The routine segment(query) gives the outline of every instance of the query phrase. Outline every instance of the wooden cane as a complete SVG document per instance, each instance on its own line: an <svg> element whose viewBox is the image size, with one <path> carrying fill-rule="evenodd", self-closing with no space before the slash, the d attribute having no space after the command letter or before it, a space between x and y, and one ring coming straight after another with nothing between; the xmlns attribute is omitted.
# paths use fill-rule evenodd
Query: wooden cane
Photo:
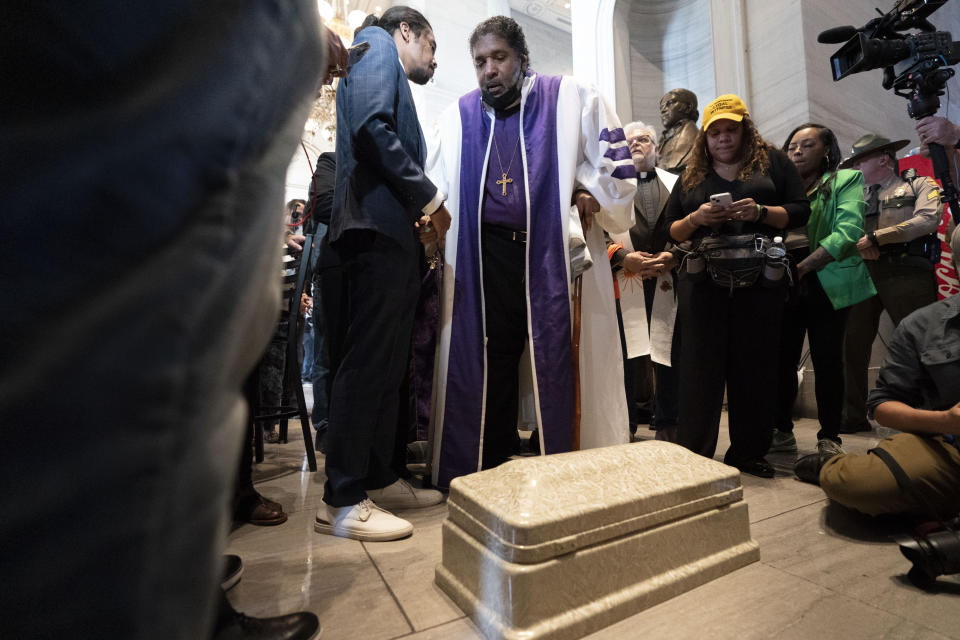
<svg viewBox="0 0 960 640"><path fill-rule="evenodd" d="M580 450L581 402L580 361L581 315L582 283L582 275L578 275L575 279L573 285L573 316L572 339L572 359L574 390L573 401L573 426L572 451Z"/></svg>

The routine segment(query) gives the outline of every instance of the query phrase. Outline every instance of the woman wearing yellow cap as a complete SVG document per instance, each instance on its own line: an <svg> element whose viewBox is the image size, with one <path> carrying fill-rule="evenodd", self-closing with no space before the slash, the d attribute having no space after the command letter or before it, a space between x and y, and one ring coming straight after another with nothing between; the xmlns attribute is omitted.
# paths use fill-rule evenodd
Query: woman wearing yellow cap
<svg viewBox="0 0 960 640"><path fill-rule="evenodd" d="M794 165L783 152L763 141L742 100L734 94L721 95L704 108L703 122L686 168L671 195L666 212L672 238L679 243L689 241L678 290L678 310L681 333L679 444L710 458L716 449L723 394L726 385L731 445L723 460L754 476L773 477L774 469L764 458L771 442L781 321L787 277L771 241L786 228L805 225L811 211L802 181Z"/></svg>

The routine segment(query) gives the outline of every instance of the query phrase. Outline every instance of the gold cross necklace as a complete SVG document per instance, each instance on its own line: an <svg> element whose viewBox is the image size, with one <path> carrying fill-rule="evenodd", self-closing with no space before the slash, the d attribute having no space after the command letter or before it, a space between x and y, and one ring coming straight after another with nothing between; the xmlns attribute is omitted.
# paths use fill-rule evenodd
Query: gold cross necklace
<svg viewBox="0 0 960 640"><path fill-rule="evenodd" d="M514 183L513 179L508 177L509 172L516 155L516 152L519 147L520 136L518 133L517 143L514 147L513 153L507 168L504 172L498 144L496 139L496 135L494 132L494 141L496 153L502 176L501 179L497 180L495 184L502 186L502 196L506 196L507 194L506 188L508 183Z"/></svg>

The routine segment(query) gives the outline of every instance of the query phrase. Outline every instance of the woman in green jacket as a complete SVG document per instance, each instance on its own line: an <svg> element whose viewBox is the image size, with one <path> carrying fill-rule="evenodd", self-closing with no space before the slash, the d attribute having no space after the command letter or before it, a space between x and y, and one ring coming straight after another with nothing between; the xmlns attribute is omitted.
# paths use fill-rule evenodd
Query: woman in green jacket
<svg viewBox="0 0 960 640"><path fill-rule="evenodd" d="M856 243L863 233L863 215L865 208L862 173L856 171L836 169L842 157L835 134L822 124L806 123L792 130L783 147L801 175L811 203L811 214L806 227L788 230L786 243L794 265L795 287L783 315L775 430L770 452L797 452L791 415L798 388L797 371L805 333L808 334L811 357L816 374L815 390L820 428L818 435L818 452L831 453L840 451L839 431L844 393L842 346L848 307L875 294L873 283L856 247Z"/></svg>

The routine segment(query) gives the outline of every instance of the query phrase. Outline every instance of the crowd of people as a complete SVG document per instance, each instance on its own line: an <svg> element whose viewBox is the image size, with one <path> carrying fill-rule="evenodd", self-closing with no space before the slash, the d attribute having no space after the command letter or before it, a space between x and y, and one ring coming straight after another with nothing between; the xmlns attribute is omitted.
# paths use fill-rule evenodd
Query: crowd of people
<svg viewBox="0 0 960 640"><path fill-rule="evenodd" d="M440 246L443 265L437 315L419 318L413 311L416 290L390 308L404 311L389 333L393 351L365 364L382 372L410 359L410 335L425 323L436 329L427 460L432 488L417 488L404 477L397 428L357 437L358 399L340 401L351 417L328 427L328 438L343 438L344 452L327 452L328 494L317 518L317 531L349 537L388 539L408 535L411 528L384 509L396 493L407 507L434 505L455 477L501 464L519 452L518 415L528 411L534 450L545 454L625 442L647 421L659 437L709 457L715 455L722 407L726 398L731 443L723 459L747 474L773 478L768 452L798 453L792 418L805 337L816 373L817 453L797 460L798 478L818 482L821 466L843 454L841 434L869 428L864 382L880 309L889 308L894 323L936 299L937 229L943 209L934 180L898 172L895 151L905 145L871 133L859 139L846 159L832 130L818 123L798 124L779 148L763 139L742 98L728 93L707 103L698 128L697 96L685 89L671 90L660 102L663 137L640 121L623 126L601 96L572 78L541 76L532 70L522 30L513 20L500 17L481 22L469 39L479 87L445 111L433 133L412 132L392 148L407 147L407 157L389 166L368 156L353 139L337 145L338 184L347 182L338 215L353 221L339 247L372 230L395 234L375 200L365 204L351 189L354 180L383 180L402 201L392 206L406 212L405 257L390 260L395 278L406 263L411 284L426 256L420 246ZM369 96L362 86L369 63L361 62L341 85L338 117L342 132L372 131L360 140L375 140L369 113L350 110L353 91ZM399 369L383 386L388 399L372 404L385 412L367 420L368 424L396 425L396 398L409 396L411 383ZM331 489L346 451L357 458L349 481L368 490L339 499ZM423 56L430 73L420 74L404 55L405 38L392 31L403 69L414 82L429 77L435 61ZM338 405L336 388L356 389L349 367L333 374L331 407ZM401 134L410 121L399 111L390 114ZM937 126L948 136L939 118L927 118L917 128ZM374 162L376 173L357 172L362 162ZM393 455L394 473L376 472ZM369 286L340 294L370 296ZM619 351L612 349L610 336L620 334ZM402 86L394 103L406 104Z"/></svg>
<svg viewBox="0 0 960 640"><path fill-rule="evenodd" d="M315 242L313 297L304 301L314 341L302 374L314 381L314 420L327 478L315 532L367 541L395 540L413 534L414 526L395 512L437 505L455 478L504 463L520 452L519 414L534 426L533 447L543 454L625 443L648 421L660 438L713 458L725 397L731 442L722 459L748 475L774 477L768 452L798 452L791 419L805 335L816 373L817 451L796 460L797 478L820 484L831 499L865 513L918 513L947 518L960 509L960 295L936 303L937 230L944 210L935 180L899 172L895 152L907 143L867 133L844 160L835 133L819 123L799 123L779 148L764 139L740 96L718 95L700 111L690 90L673 89L659 102L663 135L641 121L625 125L597 89L572 77L537 74L519 23L499 15L477 25L467 42L479 85L443 112L434 131L422 131L409 83L426 84L437 70L435 33L424 14L401 5L367 18L355 34L353 58L334 33L317 28L314 6L302 0L284 10L193 8L195 28L181 29L174 4L143 21L152 29L100 42L122 58L188 47L195 57L147 55L152 74L94 65L82 77L40 49L19 50L4 130L14 158L27 158L63 125L88 127L59 161L73 168L56 199L71 203L62 230L135 202L148 227L124 215L96 233L56 236L46 261L32 261L32 270L0 269L0 283L20 301L0 326L0 420L21 426L11 439L19 457L2 474L13 491L0 534L5 579L19 587L1 592L9 637L49 637L93 629L100 636L140 638L312 638L320 630L316 615L302 612L259 621L236 613L223 595L243 571L240 558L217 559L228 518L270 526L286 520L282 506L259 495L252 484L252 428L242 394L284 393L278 379L251 374L275 327L279 244L272 208L311 96L302 77L338 78L336 152L320 157L308 200L288 203L288 243ZM12 163L2 199L16 212L45 198L41 160ZM73 449L32 429L40 415L77 413L96 435ZM867 395L867 364L882 309L898 325L876 387ZM867 416L901 432L864 456L844 453L841 435L871 428ZM71 296L69 327L52 328L56 307L28 290L55 281ZM929 116L916 125L922 142L957 147L960 126ZM420 483L407 470L408 446L423 419L429 475ZM42 108L66 83L77 90L68 114ZM31 225L4 221L26 265ZM80 554L51 560L48 546L62 547L64 522ZM83 381L51 400L37 380ZM118 405L91 404L92 389L115 388ZM251 32L275 34L252 56L242 41ZM129 322L146 307L161 309L150 326ZM95 85L115 96L108 110L88 89ZM122 512L107 540L99 525ZM71 25L76 10L62 9L54 20ZM191 525L161 530L157 517ZM109 129L115 146L95 135ZM78 591L94 579L102 589Z"/></svg>

